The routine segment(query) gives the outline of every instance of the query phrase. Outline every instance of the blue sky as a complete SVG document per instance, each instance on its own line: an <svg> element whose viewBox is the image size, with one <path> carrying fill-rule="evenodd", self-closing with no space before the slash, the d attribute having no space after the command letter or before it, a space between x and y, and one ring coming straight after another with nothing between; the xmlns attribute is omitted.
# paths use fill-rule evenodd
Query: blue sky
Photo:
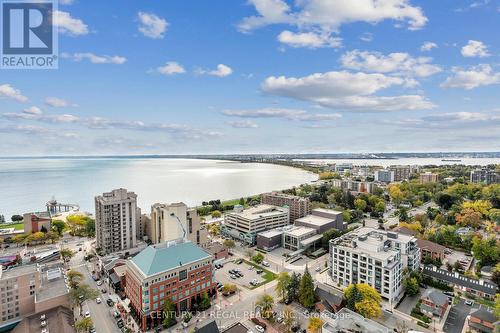
<svg viewBox="0 0 500 333"><path fill-rule="evenodd" d="M394 152L422 151L500 151L500 49L498 34L500 27L500 1L424 0L302 0L184 1L60 0L58 13L60 62L58 70L0 70L0 155L84 155L107 154L253 153Z"/></svg>

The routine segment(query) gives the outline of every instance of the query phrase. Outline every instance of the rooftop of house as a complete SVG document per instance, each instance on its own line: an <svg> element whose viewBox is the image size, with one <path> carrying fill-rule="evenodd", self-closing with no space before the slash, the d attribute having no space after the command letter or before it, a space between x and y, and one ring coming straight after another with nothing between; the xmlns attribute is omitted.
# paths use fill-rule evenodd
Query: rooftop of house
<svg viewBox="0 0 500 333"><path fill-rule="evenodd" d="M323 332L335 333L352 332L359 332L382 333L388 333L392 331L388 328L372 320L366 318L346 308L342 308L341 310L337 312L334 319L326 318L325 322L323 326Z"/></svg>
<svg viewBox="0 0 500 333"><path fill-rule="evenodd" d="M444 252L446 249L446 247L441 245L437 243L432 242L427 240L421 239L417 239L417 243L420 249L427 249L433 252Z"/></svg>
<svg viewBox="0 0 500 333"><path fill-rule="evenodd" d="M481 308L471 313L470 316L473 317L477 318L485 322L494 323L498 321L495 316L492 312L488 311L484 308Z"/></svg>
<svg viewBox="0 0 500 333"><path fill-rule="evenodd" d="M440 291L437 290L432 288L430 288L425 290L421 297L423 299L427 299L436 305L441 306L448 303L448 297Z"/></svg>
<svg viewBox="0 0 500 333"><path fill-rule="evenodd" d="M130 260L145 276L151 276L159 273L168 271L181 266L198 261L211 258L211 255L193 243L185 241L187 242L171 244L167 243L152 245L147 247Z"/></svg>
<svg viewBox="0 0 500 333"><path fill-rule="evenodd" d="M479 279L479 280L470 278L456 272L449 272L445 270L438 268L432 265L425 265L422 270L422 274L436 279L445 281L460 286L466 287L474 290L478 290L490 295L495 295L498 286L494 283Z"/></svg>
<svg viewBox="0 0 500 333"><path fill-rule="evenodd" d="M249 332L249 330L246 326L241 323L238 322L230 326L226 329L221 332L223 333L245 333Z"/></svg>

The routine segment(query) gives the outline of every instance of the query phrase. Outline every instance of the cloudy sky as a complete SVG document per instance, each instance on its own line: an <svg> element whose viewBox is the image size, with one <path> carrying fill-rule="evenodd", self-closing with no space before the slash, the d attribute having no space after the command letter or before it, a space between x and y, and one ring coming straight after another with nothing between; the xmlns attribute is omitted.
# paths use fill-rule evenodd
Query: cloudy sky
<svg viewBox="0 0 500 333"><path fill-rule="evenodd" d="M241 0L183 1L61 0L58 13L60 62L58 70L0 70L0 155L87 155L92 154L269 153L452 151L500 151L500 1L488 0Z"/></svg>

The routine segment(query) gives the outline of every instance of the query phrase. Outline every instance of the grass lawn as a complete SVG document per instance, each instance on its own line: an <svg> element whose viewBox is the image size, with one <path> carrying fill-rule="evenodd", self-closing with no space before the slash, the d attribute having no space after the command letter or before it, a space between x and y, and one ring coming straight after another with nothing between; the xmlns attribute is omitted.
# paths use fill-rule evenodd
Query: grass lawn
<svg viewBox="0 0 500 333"><path fill-rule="evenodd" d="M21 223L7 224L0 224L0 229L9 228L15 228L15 230L24 230L24 224L22 221Z"/></svg>
<svg viewBox="0 0 500 333"><path fill-rule="evenodd" d="M255 286L244 286L249 289L254 289L272 281L276 278L276 274L252 262L245 260L243 260L243 262L249 265L253 266L257 269L261 269L263 271L261 275L260 274L261 277L264 281L260 283Z"/></svg>

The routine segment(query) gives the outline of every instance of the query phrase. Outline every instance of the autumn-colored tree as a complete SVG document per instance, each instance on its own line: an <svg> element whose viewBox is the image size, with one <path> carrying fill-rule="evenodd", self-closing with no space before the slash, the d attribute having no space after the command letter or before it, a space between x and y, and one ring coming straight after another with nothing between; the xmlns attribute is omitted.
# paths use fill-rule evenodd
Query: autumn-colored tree
<svg viewBox="0 0 500 333"><path fill-rule="evenodd" d="M481 213L470 208L465 208L461 210L461 212L456 214L455 217L456 220L459 225L475 228L476 228L480 227L482 220L482 215Z"/></svg>
<svg viewBox="0 0 500 333"><path fill-rule="evenodd" d="M322 319L318 317L314 316L309 319L308 330L311 333L317 333L321 332L321 329L324 323Z"/></svg>
<svg viewBox="0 0 500 333"><path fill-rule="evenodd" d="M486 200L478 200L474 201L467 201L462 204L462 208L465 209L469 209L469 208L476 212L481 213L484 217L488 216L489 212L492 207L492 205L490 201Z"/></svg>
<svg viewBox="0 0 500 333"><path fill-rule="evenodd" d="M256 302L256 306L260 308L261 315L265 318L269 318L272 316L272 312L274 304L274 300L273 297L268 294L264 294L259 297Z"/></svg>
<svg viewBox="0 0 500 333"><path fill-rule="evenodd" d="M382 314L381 306L380 305L381 301L381 297L379 293L371 286L365 283L355 284L350 285L344 290L344 294L347 300L347 303L353 305L355 311L365 317L369 318L373 318L380 317Z"/></svg>

